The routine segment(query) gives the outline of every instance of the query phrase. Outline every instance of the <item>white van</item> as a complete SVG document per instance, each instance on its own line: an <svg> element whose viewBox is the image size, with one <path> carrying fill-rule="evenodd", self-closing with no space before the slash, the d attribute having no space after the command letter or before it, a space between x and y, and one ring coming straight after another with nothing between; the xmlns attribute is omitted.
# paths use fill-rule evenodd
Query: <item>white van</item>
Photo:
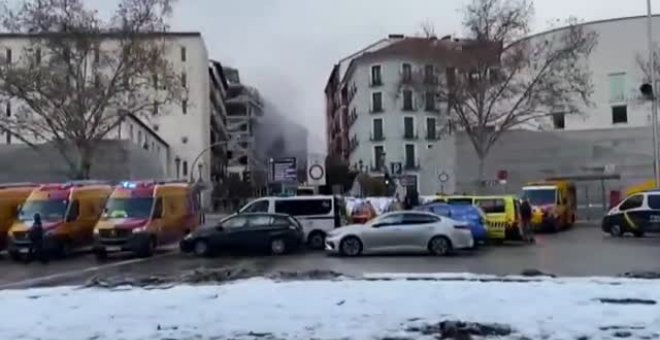
<svg viewBox="0 0 660 340"><path fill-rule="evenodd" d="M259 212L272 213L281 213L290 215L297 219L302 226L305 233L305 241L310 248L317 249L323 249L325 242L325 237L328 232L334 229L346 224L346 220L343 203L340 198L332 196L294 196L290 197L265 197L257 199L245 205L238 213L255 213Z"/></svg>

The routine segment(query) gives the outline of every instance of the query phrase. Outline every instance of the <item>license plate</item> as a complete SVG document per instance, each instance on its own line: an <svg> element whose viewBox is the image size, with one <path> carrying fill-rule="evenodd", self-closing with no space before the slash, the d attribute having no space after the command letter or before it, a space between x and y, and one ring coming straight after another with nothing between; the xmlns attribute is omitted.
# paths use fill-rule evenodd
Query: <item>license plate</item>
<svg viewBox="0 0 660 340"><path fill-rule="evenodd" d="M121 246L107 246L105 247L106 251L111 252L117 252L122 250Z"/></svg>
<svg viewBox="0 0 660 340"><path fill-rule="evenodd" d="M19 247L18 252L22 254L27 254L29 250L28 248L20 248Z"/></svg>

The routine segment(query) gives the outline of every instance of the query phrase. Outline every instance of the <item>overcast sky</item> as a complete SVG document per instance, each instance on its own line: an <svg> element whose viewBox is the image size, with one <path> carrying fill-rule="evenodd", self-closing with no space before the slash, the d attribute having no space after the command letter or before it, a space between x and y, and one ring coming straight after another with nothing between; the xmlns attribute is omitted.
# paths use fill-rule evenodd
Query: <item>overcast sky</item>
<svg viewBox="0 0 660 340"><path fill-rule="evenodd" d="M323 90L333 64L342 58L391 33L416 34L422 21L433 22L439 35L462 33L460 9L469 1L465 0L179 0L173 19L173 30L200 31L203 35L211 58L239 68L243 82L254 85L283 112L303 123L310 129L310 148L319 151L324 150L324 101ZM535 5L536 13L534 25L536 31L547 29L552 22L572 16L587 20L646 14L646 0L536 0ZM97 4L108 0L92 0ZM660 12L660 0L656 0L657 7Z"/></svg>

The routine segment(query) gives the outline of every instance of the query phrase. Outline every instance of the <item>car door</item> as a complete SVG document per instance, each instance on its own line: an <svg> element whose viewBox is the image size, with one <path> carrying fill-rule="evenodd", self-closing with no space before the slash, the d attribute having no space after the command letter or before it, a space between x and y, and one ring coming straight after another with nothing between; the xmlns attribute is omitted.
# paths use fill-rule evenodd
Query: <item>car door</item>
<svg viewBox="0 0 660 340"><path fill-rule="evenodd" d="M405 213L402 220L400 236L401 248L408 251L419 250L426 250L428 243L432 236L434 231L434 224L440 221L440 217L434 216L428 214L412 213Z"/></svg>
<svg viewBox="0 0 660 340"><path fill-rule="evenodd" d="M607 218L607 222L611 225L617 225L630 230L638 230L644 223L642 214L634 213L642 208L644 200L644 197L641 193L630 197L625 200L617 207L611 211Z"/></svg>
<svg viewBox="0 0 660 340"><path fill-rule="evenodd" d="M222 224L217 227L217 233L213 235L211 242L213 247L217 249L240 249L240 245L241 233L247 225L247 217L242 215L237 215L222 222Z"/></svg>
<svg viewBox="0 0 660 340"><path fill-rule="evenodd" d="M648 214L647 221L647 231L660 232L660 194L649 194L647 197L647 203L648 207L647 216Z"/></svg>
<svg viewBox="0 0 660 340"><path fill-rule="evenodd" d="M272 216L263 214L257 214L253 215L247 216L247 225L239 230L239 231L235 236L236 244L245 249L257 250L260 249L267 249L270 242L270 232L274 229Z"/></svg>
<svg viewBox="0 0 660 340"><path fill-rule="evenodd" d="M400 247L400 241L402 230L403 213L396 213L391 214L385 215L364 226L365 229L362 231L361 236L366 251L374 251L376 252L391 251L395 250Z"/></svg>

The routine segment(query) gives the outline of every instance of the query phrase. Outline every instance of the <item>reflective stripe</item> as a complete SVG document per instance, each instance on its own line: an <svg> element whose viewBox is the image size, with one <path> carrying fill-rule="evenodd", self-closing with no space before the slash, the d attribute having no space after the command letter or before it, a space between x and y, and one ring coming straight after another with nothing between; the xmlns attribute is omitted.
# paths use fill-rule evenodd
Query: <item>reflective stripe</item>
<svg viewBox="0 0 660 340"><path fill-rule="evenodd" d="M634 229L638 230L639 228L633 221L630 217L627 212L623 212L624 218L631 228Z"/></svg>

